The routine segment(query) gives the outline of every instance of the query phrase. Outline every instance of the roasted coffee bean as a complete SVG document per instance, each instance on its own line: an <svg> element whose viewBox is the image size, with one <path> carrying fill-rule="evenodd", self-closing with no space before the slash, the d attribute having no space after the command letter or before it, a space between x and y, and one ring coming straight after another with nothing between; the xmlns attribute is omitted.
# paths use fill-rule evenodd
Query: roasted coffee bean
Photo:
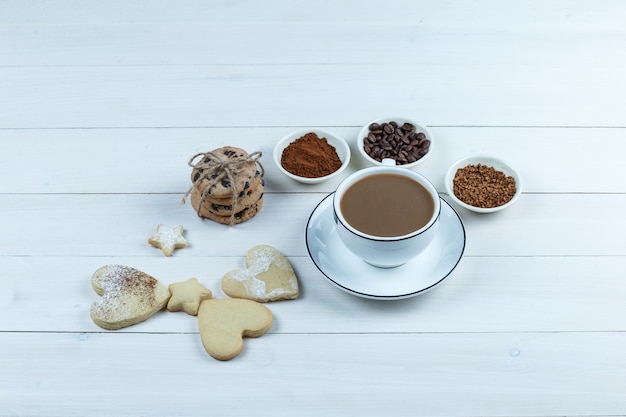
<svg viewBox="0 0 626 417"><path fill-rule="evenodd" d="M430 141L423 132L417 132L415 126L410 123L406 122L401 125L394 121L382 123L373 123L369 125L369 131L368 135L364 140L364 150L369 156L378 161L387 158L392 158L396 160L399 165L415 162L428 153L430 146Z"/></svg>

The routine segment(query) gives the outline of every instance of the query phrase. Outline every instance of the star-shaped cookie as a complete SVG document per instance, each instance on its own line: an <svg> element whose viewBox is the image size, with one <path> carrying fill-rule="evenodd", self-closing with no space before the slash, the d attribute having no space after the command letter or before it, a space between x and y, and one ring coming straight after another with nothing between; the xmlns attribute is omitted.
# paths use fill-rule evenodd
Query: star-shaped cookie
<svg viewBox="0 0 626 417"><path fill-rule="evenodd" d="M148 239L148 243L153 246L161 249L165 256L171 256L174 250L178 248L182 248L187 246L187 241L183 236L184 227L180 225L174 227L170 227L162 224L157 225L157 233Z"/></svg>
<svg viewBox="0 0 626 417"><path fill-rule="evenodd" d="M199 283L196 278L191 278L186 281L172 284L170 284L168 288L171 293L171 297L168 302L167 306L167 310L171 312L183 311L188 314L194 316L198 314L200 303L205 300L212 298L212 292L200 284Z"/></svg>

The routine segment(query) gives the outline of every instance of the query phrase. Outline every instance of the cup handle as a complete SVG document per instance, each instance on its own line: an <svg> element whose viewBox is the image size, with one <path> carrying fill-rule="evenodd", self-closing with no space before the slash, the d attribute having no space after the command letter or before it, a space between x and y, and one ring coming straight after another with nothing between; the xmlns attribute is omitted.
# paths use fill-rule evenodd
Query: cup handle
<svg viewBox="0 0 626 417"><path fill-rule="evenodd" d="M391 158L384 158L383 160L382 158L381 164L385 166L395 166L396 164L396 160Z"/></svg>

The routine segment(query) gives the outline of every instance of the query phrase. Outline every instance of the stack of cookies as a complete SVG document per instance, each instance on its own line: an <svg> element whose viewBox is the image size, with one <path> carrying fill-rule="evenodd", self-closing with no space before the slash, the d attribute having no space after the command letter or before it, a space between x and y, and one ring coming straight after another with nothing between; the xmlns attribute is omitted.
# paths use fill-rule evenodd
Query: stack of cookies
<svg viewBox="0 0 626 417"><path fill-rule="evenodd" d="M263 204L263 194L264 184L262 167L256 160L258 156L250 155L244 150L239 148L226 146L203 154L195 155L203 158L196 163L190 164L193 168L191 176L193 184L191 192L191 204L200 217L206 218L227 225L242 223L252 218L260 211Z"/></svg>

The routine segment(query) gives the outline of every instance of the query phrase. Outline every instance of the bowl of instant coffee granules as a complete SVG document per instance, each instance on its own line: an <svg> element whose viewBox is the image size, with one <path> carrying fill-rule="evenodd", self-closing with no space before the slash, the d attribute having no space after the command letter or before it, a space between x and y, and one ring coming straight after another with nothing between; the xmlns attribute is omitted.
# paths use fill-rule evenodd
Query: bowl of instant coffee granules
<svg viewBox="0 0 626 417"><path fill-rule="evenodd" d="M445 186L448 194L458 205L472 211L480 213L489 213L501 210L513 204L521 196L522 182L521 177L511 165L500 159L489 156L471 156L458 160L448 170L445 177Z"/></svg>
<svg viewBox="0 0 626 417"><path fill-rule="evenodd" d="M357 137L357 148L364 159L372 165L381 165L383 159L390 158L396 160L396 166L407 168L412 168L427 159L432 154L434 142L432 134L426 126L421 125L410 119L401 117L388 117L375 120L363 126Z"/></svg>
<svg viewBox="0 0 626 417"><path fill-rule="evenodd" d="M273 151L273 159L279 170L289 177L302 183L311 184L320 183L336 176L348 166L351 155L350 149L346 141L336 135L320 130L312 129L294 132L287 135L277 142Z"/></svg>

